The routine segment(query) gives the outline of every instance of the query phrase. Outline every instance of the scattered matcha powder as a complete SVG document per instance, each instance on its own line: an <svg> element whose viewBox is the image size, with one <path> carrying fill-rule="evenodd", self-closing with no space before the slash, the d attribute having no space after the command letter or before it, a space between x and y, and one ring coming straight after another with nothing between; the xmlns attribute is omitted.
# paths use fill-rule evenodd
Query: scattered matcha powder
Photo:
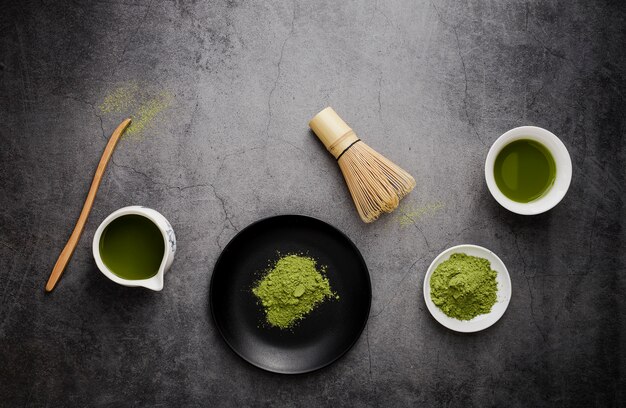
<svg viewBox="0 0 626 408"><path fill-rule="evenodd" d="M133 121L126 131L126 133L130 135L135 134L139 134L145 130L161 112L169 107L171 100L171 95L167 92L161 92L161 93L145 102L139 107L136 113L132 115Z"/></svg>
<svg viewBox="0 0 626 408"><path fill-rule="evenodd" d="M135 83L132 83L119 87L105 97L104 101L100 106L101 113L117 113L124 112L135 107L140 90L139 85Z"/></svg>
<svg viewBox="0 0 626 408"><path fill-rule="evenodd" d="M447 316L461 320L470 320L481 314L489 313L497 298L497 272L491 269L490 261L482 258L467 255L463 253L456 253L437 267L430 278L431 299Z"/></svg>
<svg viewBox="0 0 626 408"><path fill-rule="evenodd" d="M438 211L444 208L444 204L441 202L435 202L435 203L418 206L414 204L403 207L398 209L398 212L395 218L399 221L400 226L404 226L413 225L419 220L428 215L433 215Z"/></svg>
<svg viewBox="0 0 626 408"><path fill-rule="evenodd" d="M171 93L165 91L155 94L135 83L131 83L119 87L106 96L103 102L99 107L102 114L116 114L121 113L125 115L129 115L133 120L125 132L124 136L136 136L141 134L147 129L153 125L158 116L170 106L172 99Z"/></svg>
<svg viewBox="0 0 626 408"><path fill-rule="evenodd" d="M299 321L309 313L319 304L329 297L339 299L338 295L332 292L328 279L325 275L325 267L317 268L316 262L313 258L292 254L280 258L276 263L256 285L252 290L259 300L264 309L267 322L271 325L283 329L291 328Z"/></svg>

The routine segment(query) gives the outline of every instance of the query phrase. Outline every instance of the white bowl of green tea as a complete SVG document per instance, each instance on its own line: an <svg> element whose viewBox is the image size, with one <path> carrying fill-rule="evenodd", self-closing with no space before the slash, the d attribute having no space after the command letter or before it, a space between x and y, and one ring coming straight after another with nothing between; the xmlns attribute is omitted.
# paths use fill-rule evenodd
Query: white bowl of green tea
<svg viewBox="0 0 626 408"><path fill-rule="evenodd" d="M172 264L176 250L176 238L172 227L165 217L155 210L140 206L130 206L119 209L108 216L100 225L95 233L92 246L94 259L100 271L109 279L121 285L132 287L143 287L156 291L162 290L164 281L164 274Z"/></svg>
<svg viewBox="0 0 626 408"><path fill-rule="evenodd" d="M567 192L571 182L572 172L572 163L567 149L560 139L552 133L542 128L533 126L523 126L509 130L498 138L491 147L487 155L485 166L485 178L489 191L499 204L515 213L523 215L533 215L542 213L551 209L561 201Z"/></svg>

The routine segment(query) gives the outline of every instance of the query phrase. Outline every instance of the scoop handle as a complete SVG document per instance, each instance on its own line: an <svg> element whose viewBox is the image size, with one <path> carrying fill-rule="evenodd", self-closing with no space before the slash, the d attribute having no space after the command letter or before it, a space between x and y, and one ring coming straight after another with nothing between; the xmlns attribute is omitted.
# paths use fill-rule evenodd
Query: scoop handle
<svg viewBox="0 0 626 408"><path fill-rule="evenodd" d="M67 243L61 252L55 264L45 287L46 292L50 292L54 289L62 274L66 266L71 258L80 238L92 207L105 170L116 146L121 136L132 120L129 118L120 123L111 136L105 148L97 168L86 199L79 217L74 229Z"/></svg>

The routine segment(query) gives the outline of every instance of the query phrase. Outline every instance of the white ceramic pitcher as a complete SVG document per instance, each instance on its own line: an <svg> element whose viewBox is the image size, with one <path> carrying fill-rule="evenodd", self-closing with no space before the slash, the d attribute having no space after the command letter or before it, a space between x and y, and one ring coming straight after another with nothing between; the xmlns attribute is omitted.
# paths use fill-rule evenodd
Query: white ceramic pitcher
<svg viewBox="0 0 626 408"><path fill-rule="evenodd" d="M127 206L119 209L110 214L99 226L95 233L93 241L93 255L96 263L100 271L111 280L119 284L130 287L144 287L156 291L162 291L164 284L164 274L170 267L173 261L176 250L176 239L173 228L164 216L155 210L141 206ZM124 279L113 273L104 263L100 255L99 247L101 236L106 227L114 220L124 215L138 215L146 217L154 223L162 233L164 241L164 255L158 270L157 274L148 279L136 280L130 280Z"/></svg>

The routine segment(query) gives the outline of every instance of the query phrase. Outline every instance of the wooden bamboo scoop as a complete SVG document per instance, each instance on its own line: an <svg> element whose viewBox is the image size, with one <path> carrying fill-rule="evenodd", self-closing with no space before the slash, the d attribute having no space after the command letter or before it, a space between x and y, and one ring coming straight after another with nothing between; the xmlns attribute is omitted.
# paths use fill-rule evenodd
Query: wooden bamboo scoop
<svg viewBox="0 0 626 408"><path fill-rule="evenodd" d="M45 288L46 292L50 292L54 289L66 266L71 258L80 238L92 207L100 184L106 168L116 146L122 134L131 122L130 117L118 125L109 140L105 148L97 168L85 202L75 227L66 245L60 254L52 271Z"/></svg>

